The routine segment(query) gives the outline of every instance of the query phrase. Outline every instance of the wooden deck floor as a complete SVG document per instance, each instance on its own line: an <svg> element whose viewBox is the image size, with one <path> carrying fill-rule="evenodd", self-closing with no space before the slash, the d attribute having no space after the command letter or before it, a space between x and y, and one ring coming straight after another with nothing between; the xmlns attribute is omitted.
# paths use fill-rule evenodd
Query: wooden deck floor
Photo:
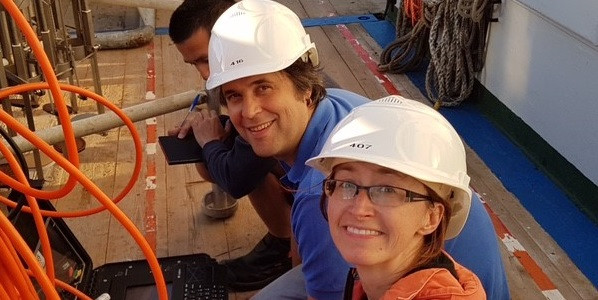
<svg viewBox="0 0 598 300"><path fill-rule="evenodd" d="M267 230L246 199L239 200L238 210L232 217L222 220L211 219L202 214L202 199L211 189L211 185L202 179L191 165L168 166L159 148L153 155L151 146L146 148L142 173L136 185L119 206L150 239L155 240L155 250L158 257L204 252L218 259L234 258L248 252ZM598 291L581 273L552 239L540 227L512 194L508 192L477 155L468 148L468 164L473 186L512 235L527 251L533 260L565 299L598 299ZM146 101L152 96L148 91L148 58L153 56L155 63L155 97L159 98L203 87L203 83L194 69L184 63L166 34L154 38L152 45L133 49L101 51L98 55L104 96L123 108ZM382 97L388 93L358 55L348 41L346 33L350 33L364 50L376 61L381 49L360 25L347 25L345 29L334 26L314 27L307 29L318 47L324 70L343 87L374 99ZM89 177L110 197L114 197L122 190L130 176L134 158L133 146L130 135L124 127L108 131L106 135L86 136L87 148L80 153L81 170ZM92 257L96 267L109 262L138 259L144 256L121 225L106 212L82 218L68 219L68 223ZM343 0L286 0L282 2L295 11L301 18L310 18L383 12L386 0L347 1ZM550 286L530 274L528 265L500 242L513 299L548 299L541 291ZM181 121L184 111L156 117L156 128L149 126L152 122L135 123L144 141L153 134L162 135ZM58 210L79 210L97 206L98 202L80 186L56 204ZM404 97L425 101L425 96L403 75L389 75L390 81ZM55 189L66 181L66 176L62 170L49 165L45 174L47 189ZM81 84L92 88L90 67L83 63L78 68ZM156 23L157 27L167 27L170 12L158 11ZM80 112L94 112L95 103L80 100ZM245 299L254 293L231 294L231 299ZM155 161L155 179L147 177L150 173ZM147 189L148 183L155 184L155 189Z"/></svg>

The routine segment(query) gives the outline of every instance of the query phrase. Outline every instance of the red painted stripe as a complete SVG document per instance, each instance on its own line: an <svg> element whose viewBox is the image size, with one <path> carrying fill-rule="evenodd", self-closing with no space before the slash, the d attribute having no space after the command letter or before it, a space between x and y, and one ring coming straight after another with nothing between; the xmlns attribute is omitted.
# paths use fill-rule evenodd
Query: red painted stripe
<svg viewBox="0 0 598 300"><path fill-rule="evenodd" d="M148 178L155 183L155 179L153 178L157 175L155 159L155 155L151 154L147 154L146 170L146 178Z"/></svg>
<svg viewBox="0 0 598 300"><path fill-rule="evenodd" d="M341 24L336 26L345 39L351 44L354 50L372 73L389 94L400 94L393 83L389 79L386 75L378 71L377 66L377 62L373 60L369 54L360 44L346 26ZM556 286L552 282L539 266L527 252L528 251L514 251L513 254L520 262L542 291L552 290L556 290ZM512 236L512 235L500 219L484 201L484 205L490 216L498 236L502 239L506 236Z"/></svg>
<svg viewBox="0 0 598 300"><path fill-rule="evenodd" d="M156 87L155 78L155 66L154 49L154 45L152 40L148 46L148 53L147 70L146 91L150 91L154 93L155 93L155 85Z"/></svg>
<svg viewBox="0 0 598 300"><path fill-rule="evenodd" d="M154 124L148 124L146 129L146 136L147 134L146 141L148 143L156 143L157 141L157 126Z"/></svg>
<svg viewBox="0 0 598 300"><path fill-rule="evenodd" d="M369 54L360 44L354 36L346 26L341 24L336 26L345 39L351 44L354 50L362 60L373 75L378 79L381 84L390 95L400 95L399 91L397 90L395 86L386 75L378 71L377 66L377 62L373 60Z"/></svg>
<svg viewBox="0 0 598 300"><path fill-rule="evenodd" d="M542 270L541 268L533 259L528 253L527 251L516 251L512 253L518 259L523 266L531 276L538 286L542 291L553 290L557 289L553 283Z"/></svg>
<svg viewBox="0 0 598 300"><path fill-rule="evenodd" d="M542 270L540 266L534 261L527 251L516 250L512 252L519 261L538 286L542 291L551 290L555 290L556 286ZM498 236L501 240L508 236L513 237L513 236L508 229L496 214L492 210L487 203L483 202L486 209L489 214Z"/></svg>
<svg viewBox="0 0 598 300"><path fill-rule="evenodd" d="M147 175L146 182L146 191L145 226L145 233L144 235L155 254L157 245L156 230L157 226L156 222L155 205L155 198L156 200L155 189L151 186L156 184L156 171L155 154L146 154L146 177ZM154 44L152 40L148 46L148 56L146 74L147 72L146 85L146 92L155 95L155 86L156 88L155 73ZM146 126L146 143L156 143L157 135L157 129L155 124ZM147 182L153 181L151 185Z"/></svg>

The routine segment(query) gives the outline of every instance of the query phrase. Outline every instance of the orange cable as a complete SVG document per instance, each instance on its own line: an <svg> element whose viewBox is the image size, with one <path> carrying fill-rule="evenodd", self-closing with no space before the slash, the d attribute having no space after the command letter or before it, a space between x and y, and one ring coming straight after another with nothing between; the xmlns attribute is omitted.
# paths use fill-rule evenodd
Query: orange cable
<svg viewBox="0 0 598 300"><path fill-rule="evenodd" d="M133 122L115 105L103 97L82 88L70 85L60 84L61 89L79 94L94 99L111 110L121 118L131 133L135 146L135 164L131 178L128 183L117 197L112 202L117 203L124 198L129 191L133 188L139 176L142 167L141 162L143 147L138 133ZM26 127L16 120L6 112L0 110L0 119L18 133L29 140L34 145L49 157L58 163L64 170L70 163L62 155L34 134ZM31 188L11 178L3 172L0 172L0 181L21 192L26 193L38 198L50 200L62 197L62 194L57 191L44 191ZM42 211L42 216L59 217L78 217L93 214L105 210L104 206L82 211L68 212ZM9 90L15 94L35 90L48 89L48 83L28 83L15 87ZM0 195L0 202L11 207L15 207L17 205L12 201ZM0 98L8 97L9 93L6 91L0 91ZM22 210L29 212L29 208L25 207Z"/></svg>
<svg viewBox="0 0 598 300"><path fill-rule="evenodd" d="M91 300L91 298L87 295L76 289L72 286L71 285L60 280L56 279L55 282L56 286L57 286L72 294L78 298L78 299ZM34 275L29 271L26 272L31 276Z"/></svg>
<svg viewBox="0 0 598 300"><path fill-rule="evenodd" d="M422 0L404 0L404 11L405 15L411 19L412 26L414 26L421 17L423 14L423 9Z"/></svg>
<svg viewBox="0 0 598 300"><path fill-rule="evenodd" d="M5 300L9 300L13 299L13 298L9 296L9 295L2 285L0 285L0 299Z"/></svg>
<svg viewBox="0 0 598 300"><path fill-rule="evenodd" d="M19 286L19 290L28 290L32 293L36 292L31 282L32 281L27 280L29 276L26 273L19 257L10 240L6 234L2 231L0 231L0 241L5 245L4 249L1 253L1 257L6 259L0 261L4 265L6 269L12 269L9 273L14 280L16 280ZM5 258L12 258L12 260L8 259Z"/></svg>
<svg viewBox="0 0 598 300"><path fill-rule="evenodd" d="M42 70L43 75L49 84L51 92L55 102L55 109L57 110L60 123L65 135L65 142L67 150L67 154L73 164L78 167L79 165L79 160L77 148L70 120L68 117L68 111L59 87L59 83L45 52L35 33L27 21L14 2L9 0L0 0L5 8L24 35L36 58ZM64 188L65 195L73 189L76 183L70 176Z"/></svg>
<svg viewBox="0 0 598 300"><path fill-rule="evenodd" d="M28 289L25 278L18 275L22 275L17 264L16 264L14 260L6 259L8 260L0 260L0 282L14 282L17 288L13 288L13 286L8 286L8 284L4 290L10 299L17 299L17 290L26 290ZM9 243L8 245L3 239L0 243L0 254L3 257L12 257L10 256L6 256L9 248L11 248ZM13 276L9 276L10 273Z"/></svg>
<svg viewBox="0 0 598 300"><path fill-rule="evenodd" d="M44 221L39 211L39 206L36 200L32 196L25 194L25 197L33 213L32 214L37 232L38 230L42 249L42 253L46 259L46 272L49 277L50 281L54 281L54 263L50 246L49 238L45 229ZM28 179L24 174L19 164L6 145L0 143L0 151L4 156L17 179L22 182L25 186L29 185Z"/></svg>
<svg viewBox="0 0 598 300"><path fill-rule="evenodd" d="M70 174L68 181L62 189L47 193L51 195L70 192L78 181L107 208L132 236L139 246L147 259L157 285L158 294L161 299L168 299L165 281L159 264L150 246L143 236L128 217L122 212L110 198L106 195L88 178L78 170L79 164L79 159L73 130L61 92L61 86L58 81L51 65L33 30L14 2L9 0L0 0L2 4L23 32L28 43L32 49L48 82L47 86L53 95L61 126L64 133L68 160L61 156L48 145L28 130L22 130L24 126L10 122L11 118L3 116L2 120L6 122L9 127L14 129L51 157ZM32 270L32 273L42 288L47 297L51 299L58 299L54 286L38 264L32 252L6 217L2 215L0 219L0 229L8 234L9 239L17 248ZM26 177L23 184L10 178L5 174L0 172L0 180L6 180L27 194L33 216L41 220L41 213L37 204L32 197L40 191L28 187ZM12 169L18 170L14 157L3 144L0 148L11 165ZM11 288L10 282L2 282L2 289L6 294L5 286ZM135 134L137 130L133 130L134 140L140 144L139 136ZM49 247L49 242L41 239L42 247ZM125 117L125 123L131 121ZM23 294L27 290L18 290ZM42 230L41 237L46 231ZM9 89L12 93L15 89Z"/></svg>
<svg viewBox="0 0 598 300"><path fill-rule="evenodd" d="M45 294L50 299L59 299L59 298L54 288L52 283L46 275L31 250L11 223L3 214L0 214L0 229L8 238L13 246L23 259L32 271ZM25 295L29 291L25 290L19 289L21 296ZM3 282L1 285L10 287L12 282L7 283ZM7 260L7 257L2 257L2 260ZM17 258L18 263L20 264L20 262Z"/></svg>
<svg viewBox="0 0 598 300"><path fill-rule="evenodd" d="M9 294L1 284L0 286L0 300L7 300L16 299L16 295L15 298L11 297Z"/></svg>
<svg viewBox="0 0 598 300"><path fill-rule="evenodd" d="M79 168L79 160L77 148L73 131L72 125L69 118L69 114L60 89L58 80L55 74L52 66L36 34L14 2L9 0L2 0L2 3L7 11L24 35L36 58L44 76L49 85L51 93L55 102L55 109L57 110L59 119L64 132L67 151L67 154L73 165Z"/></svg>
<svg viewBox="0 0 598 300"><path fill-rule="evenodd" d="M56 281L56 285L61 288L72 294L77 297L77 299L91 300L91 297L90 297L66 283L57 279Z"/></svg>

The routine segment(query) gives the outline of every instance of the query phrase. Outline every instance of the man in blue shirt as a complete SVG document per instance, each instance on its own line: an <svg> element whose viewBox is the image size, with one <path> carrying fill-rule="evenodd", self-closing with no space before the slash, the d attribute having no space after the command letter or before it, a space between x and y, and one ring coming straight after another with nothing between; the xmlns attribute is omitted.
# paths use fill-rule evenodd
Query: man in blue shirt
<svg viewBox="0 0 598 300"><path fill-rule="evenodd" d="M214 25L209 45L209 65L211 73L205 86L220 94L222 103L226 105L232 122L241 137L250 144L257 156L277 158L288 173L282 183L295 194L291 214L291 224L302 263L254 295L256 299L303 299L307 298L326 299L340 299L349 267L337 251L331 239L327 224L321 215L319 206L324 176L319 172L305 165L306 160L317 155L334 126L354 107L366 103L368 99L348 91L324 88L318 67L319 63L316 48L303 28L298 17L284 5L268 0L243 0L226 11ZM463 230L447 247L449 253L458 261L478 274L490 299L509 299L509 292L494 230L488 215L478 199L474 199L468 219Z"/></svg>
<svg viewBox="0 0 598 300"><path fill-rule="evenodd" d="M291 261L289 257L291 228L290 227L290 204L293 196L279 187L278 180L284 173L276 159L258 157L252 150L250 145L241 138L236 138L238 134L225 117L204 111L193 113L182 127L169 130L169 134L183 138L192 131L203 150L204 162L195 165L199 173L205 179L216 184L234 198L240 198L247 195L252 205L268 229L268 232L250 252L243 256L230 260L223 261L228 270L229 286L236 291L242 291L260 289L290 269ZM172 14L169 26L169 36L183 57L184 61L194 66L203 79L207 80L210 72L208 64L208 44L211 29L217 18L228 8L236 2L233 0L185 0ZM324 74L327 87L337 86L336 82ZM223 126L222 121L228 126Z"/></svg>

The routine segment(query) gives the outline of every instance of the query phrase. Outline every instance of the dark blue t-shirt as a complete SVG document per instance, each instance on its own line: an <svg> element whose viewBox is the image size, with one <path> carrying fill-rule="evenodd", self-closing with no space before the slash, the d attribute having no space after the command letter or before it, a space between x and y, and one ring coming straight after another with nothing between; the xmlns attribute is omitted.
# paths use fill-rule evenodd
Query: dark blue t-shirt
<svg viewBox="0 0 598 300"><path fill-rule="evenodd" d="M226 192L234 198L240 198L248 194L257 187L278 163L274 158L264 158L257 156L248 143L234 130L227 140L223 142L217 140L209 142L203 146L203 150L204 162L207 169L215 183Z"/></svg>

